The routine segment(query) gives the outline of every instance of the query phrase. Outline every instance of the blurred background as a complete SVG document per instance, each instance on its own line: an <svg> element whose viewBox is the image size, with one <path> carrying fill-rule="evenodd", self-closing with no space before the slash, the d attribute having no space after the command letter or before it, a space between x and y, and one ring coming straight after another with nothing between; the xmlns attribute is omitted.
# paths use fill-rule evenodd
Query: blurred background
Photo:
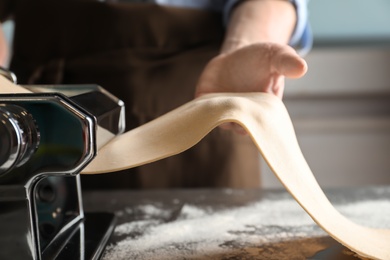
<svg viewBox="0 0 390 260"><path fill-rule="evenodd" d="M314 45L312 50L306 57L309 67L307 75L301 80L287 80L284 100L292 118L303 153L322 187L340 187L390 184L390 14L390 1L386 0L310 0L309 5L309 15L314 38ZM263 161L262 165L263 171L262 176L263 186L269 188L282 187ZM8 22L3 26L11 43L13 24Z"/></svg>
<svg viewBox="0 0 390 260"><path fill-rule="evenodd" d="M390 14L390 1L386 0L367 1L363 0L310 0L309 5L309 16L314 37L314 45L312 50L306 57L309 69L307 75L299 80L287 80L284 100L292 118L303 153L321 186L326 187L340 187L370 185L390 185ZM263 183L267 187L280 187L279 183L264 163Z"/></svg>

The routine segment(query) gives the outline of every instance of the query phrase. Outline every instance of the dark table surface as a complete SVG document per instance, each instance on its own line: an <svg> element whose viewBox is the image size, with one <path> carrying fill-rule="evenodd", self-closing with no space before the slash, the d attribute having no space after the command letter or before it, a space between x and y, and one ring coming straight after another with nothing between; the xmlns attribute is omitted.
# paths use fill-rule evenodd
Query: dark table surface
<svg viewBox="0 0 390 260"><path fill-rule="evenodd" d="M339 244L318 227L287 192L282 190L245 190L223 189L195 189L189 190L112 191L84 192L83 197L85 211L105 211L114 212L117 217L117 225L106 248L102 259L269 259L359 259L355 254ZM365 187L361 188L328 189L324 191L332 203L341 213L359 224L380 228L390 228L390 187Z"/></svg>

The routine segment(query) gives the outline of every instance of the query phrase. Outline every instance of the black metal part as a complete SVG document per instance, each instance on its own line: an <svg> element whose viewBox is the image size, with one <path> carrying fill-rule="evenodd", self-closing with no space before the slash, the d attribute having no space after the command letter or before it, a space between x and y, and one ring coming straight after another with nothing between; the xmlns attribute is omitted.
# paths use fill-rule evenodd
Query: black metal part
<svg viewBox="0 0 390 260"><path fill-rule="evenodd" d="M102 255L108 240L115 227L116 219L114 214L105 212L94 212L92 213L86 213L84 221L80 223L78 228L71 238L68 241L56 259L60 260L61 259L65 260L72 259L99 259ZM48 252L44 252L45 255Z"/></svg>

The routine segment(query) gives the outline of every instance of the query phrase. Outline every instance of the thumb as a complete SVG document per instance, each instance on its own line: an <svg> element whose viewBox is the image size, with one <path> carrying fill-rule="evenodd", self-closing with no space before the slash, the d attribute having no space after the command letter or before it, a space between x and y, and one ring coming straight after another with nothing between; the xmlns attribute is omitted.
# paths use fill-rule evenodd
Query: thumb
<svg viewBox="0 0 390 260"><path fill-rule="evenodd" d="M289 50L284 50L279 53L276 58L275 61L274 67L278 73L285 76L289 78L299 78L303 76L307 71L307 65L306 61L302 58L292 49L287 49Z"/></svg>

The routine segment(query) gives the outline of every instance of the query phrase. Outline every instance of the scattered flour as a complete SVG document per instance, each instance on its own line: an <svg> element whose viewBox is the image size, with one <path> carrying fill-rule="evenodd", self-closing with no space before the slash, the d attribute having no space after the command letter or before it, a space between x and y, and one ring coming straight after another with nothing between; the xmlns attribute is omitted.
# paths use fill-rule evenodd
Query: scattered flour
<svg viewBox="0 0 390 260"><path fill-rule="evenodd" d="M374 228L390 228L390 199L388 200L362 201L362 202L337 206L336 207L343 215L361 225Z"/></svg>
<svg viewBox="0 0 390 260"><path fill-rule="evenodd" d="M321 237L327 235L313 221L303 209L292 199L283 199L281 200L266 200L245 206L227 210L213 211L192 205L184 205L181 209L180 213L174 221L163 222L160 217L171 214L168 210L152 205L142 205L133 209L145 213L146 218L117 226L115 230L115 236L127 235L124 239L114 244L109 245L104 255L104 259L187 259L196 258L211 259L218 255L224 255L231 250L247 250L248 252L254 248L259 252L259 246L274 242L297 240L312 237ZM337 209L347 217L363 225L381 228L390 228L390 201L384 200L380 201L365 201L352 204L336 205Z"/></svg>
<svg viewBox="0 0 390 260"><path fill-rule="evenodd" d="M190 205L184 205L182 208L178 217L179 220L184 220L200 218L207 216L208 214L212 214L213 213L209 210Z"/></svg>

